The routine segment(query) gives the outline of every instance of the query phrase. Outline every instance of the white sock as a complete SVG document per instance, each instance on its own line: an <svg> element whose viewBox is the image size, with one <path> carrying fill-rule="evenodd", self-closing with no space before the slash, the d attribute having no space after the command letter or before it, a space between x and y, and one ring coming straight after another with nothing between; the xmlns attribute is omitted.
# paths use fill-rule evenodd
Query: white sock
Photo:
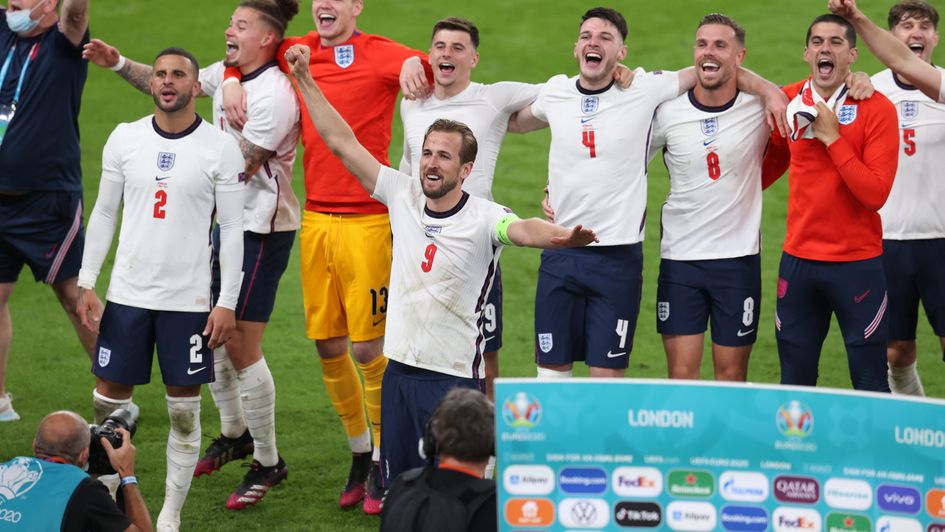
<svg viewBox="0 0 945 532"><path fill-rule="evenodd" d="M260 360L237 373L240 397L242 404L245 422L254 441L254 450L253 457L262 465L268 467L276 465L278 460L275 431L275 388L273 378L265 359Z"/></svg>
<svg viewBox="0 0 945 532"><path fill-rule="evenodd" d="M164 502L158 518L158 528L171 526L179 528L180 520L180 512L188 494L196 464L199 456L201 434L200 419L200 397L176 397L165 396L170 420L170 427L166 451L167 455L167 467Z"/></svg>
<svg viewBox="0 0 945 532"><path fill-rule="evenodd" d="M361 434L353 437L348 437L350 449L354 453L364 453L372 451L372 440L370 430L368 429Z"/></svg>
<svg viewBox="0 0 945 532"><path fill-rule="evenodd" d="M917 371L916 362L903 367L895 367L889 366L888 375L888 381L892 392L896 394L919 396L925 396L924 389Z"/></svg>
<svg viewBox="0 0 945 532"><path fill-rule="evenodd" d="M542 366L537 366L537 379L543 380L566 379L572 377L572 370L563 371L559 371L541 367Z"/></svg>
<svg viewBox="0 0 945 532"><path fill-rule="evenodd" d="M379 447L374 447L372 451L372 461L376 463L380 462L380 451Z"/></svg>
<svg viewBox="0 0 945 532"><path fill-rule="evenodd" d="M214 349L214 365L215 381L208 385L215 404L220 413L221 429L221 434L229 438L239 438L247 429L243 414L243 406L241 402L237 372L232 365L224 347L220 346Z"/></svg>
<svg viewBox="0 0 945 532"><path fill-rule="evenodd" d="M132 398L124 399L113 399L100 394L97 390L93 389L93 398L94 424L100 424L115 410L120 408L127 410L132 402Z"/></svg>

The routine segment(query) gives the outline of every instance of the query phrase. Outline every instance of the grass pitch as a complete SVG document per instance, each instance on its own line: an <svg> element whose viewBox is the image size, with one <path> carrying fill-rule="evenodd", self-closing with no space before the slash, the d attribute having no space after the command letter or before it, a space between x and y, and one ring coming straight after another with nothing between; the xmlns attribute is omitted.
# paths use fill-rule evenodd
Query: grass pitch
<svg viewBox="0 0 945 532"><path fill-rule="evenodd" d="M356 511L343 512L337 508L337 496L346 478L349 456L343 431L325 394L313 343L305 339L297 257L295 253L282 283L264 349L277 382L278 445L289 466L291 476L257 507L238 513L224 510L224 500L246 471L235 464L194 481L182 518L184 530L375 530L379 521ZM447 16L463 16L475 22L481 30L480 62L473 79L482 82L509 80L541 82L558 73L577 73L571 52L581 14L596 3L530 0L466 2L447 0L436 3L407 0L386 1L368 0L360 20L360 30L381 34L426 51L433 22ZM609 4L623 12L630 25L628 65L673 71L691 64L694 29L703 14L720 10L746 26L748 51L745 66L780 84L807 77L807 68L801 58L806 28L815 16L825 11L825 2L669 0L657 4L624 0ZM14 334L7 384L23 421L0 424L0 460L29 452L34 429L43 415L59 408L73 409L90 418L93 381L87 359L50 290L23 274L11 300ZM193 51L204 66L223 57L223 34L236 2L164 0L157 2L91 2L91 34L115 45L128 57L147 63L164 46L181 46ZM87 217L97 194L102 145L115 125L152 113L153 103L111 72L91 66L80 118ZM535 250L507 249L502 257L505 294L505 344L500 358L503 376L534 376L532 318L539 253ZM658 213L669 183L660 161L650 167L643 302L628 376L662 378L666 371L662 345L655 331L655 292L658 267ZM773 323L775 282L785 224L787 184L784 178L764 194L762 327L750 363L749 378L757 382L778 382L779 373ZM496 199L523 216L540 216L541 189L546 180L548 133L507 137L498 163L494 190ZM153 518L162 504L167 420L160 377L156 367L152 385L141 387L134 397L144 412L135 442L138 449L137 474ZM919 331L919 363L929 395L945 397L945 386L939 377L940 349L923 316ZM843 343L834 324L823 349L820 383L825 386L850 388ZM220 428L209 392L204 392L202 417L206 445ZM299 35L312 28L309 1L303 1L302 10L287 35ZM874 20L884 20L890 2L864 0L859 3ZM873 74L881 67L863 47L856 68ZM399 161L401 141L400 124L395 121L390 160ZM209 101L204 99L198 108L202 116L210 118ZM302 197L301 166L296 168L296 192ZM711 362L703 364L703 378L712 378ZM104 296L107 269L98 290Z"/></svg>

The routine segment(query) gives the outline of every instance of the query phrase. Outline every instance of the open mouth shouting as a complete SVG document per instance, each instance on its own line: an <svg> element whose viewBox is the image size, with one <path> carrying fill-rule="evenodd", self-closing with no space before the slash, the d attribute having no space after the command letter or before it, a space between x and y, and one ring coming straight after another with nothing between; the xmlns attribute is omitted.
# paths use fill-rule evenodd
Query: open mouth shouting
<svg viewBox="0 0 945 532"><path fill-rule="evenodd" d="M317 19L318 23L318 27L320 31L331 27L331 26L338 18L334 15L326 13L319 14Z"/></svg>
<svg viewBox="0 0 945 532"><path fill-rule="evenodd" d="M596 52L587 52L584 56L585 63L591 66L598 66L603 62L603 57L600 53Z"/></svg>
<svg viewBox="0 0 945 532"><path fill-rule="evenodd" d="M833 74L835 67L834 61L830 58L826 57L821 57L823 58L818 59L817 66L817 70L819 77L824 78L829 78Z"/></svg>
<svg viewBox="0 0 945 532"><path fill-rule="evenodd" d="M909 48L918 56L922 56L922 55L926 48L924 44L919 42L913 42L908 44Z"/></svg>
<svg viewBox="0 0 945 532"><path fill-rule="evenodd" d="M456 66L452 62L446 61L442 61L437 64L438 69L441 73L448 74L454 72Z"/></svg>

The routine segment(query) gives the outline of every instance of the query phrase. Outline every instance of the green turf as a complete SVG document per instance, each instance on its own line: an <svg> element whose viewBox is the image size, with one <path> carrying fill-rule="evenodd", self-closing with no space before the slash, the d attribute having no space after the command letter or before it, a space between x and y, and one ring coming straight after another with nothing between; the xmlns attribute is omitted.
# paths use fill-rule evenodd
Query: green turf
<svg viewBox="0 0 945 532"><path fill-rule="evenodd" d="M278 443L292 474L258 507L240 513L225 511L222 503L244 473L236 464L194 482L183 516L185 530L369 530L377 527L377 519L336 509L336 499L347 472L348 456L342 430L324 392L313 344L304 337L297 254L280 286L276 311L266 336L265 351L278 385ZM464 16L478 23L482 34L481 59L473 78L483 82L510 80L540 82L555 74L577 71L571 53L580 14L594 4L560 0L466 1L368 0L360 24L365 32L380 33L417 48L426 49L433 21L446 16ZM621 1L613 5L626 15L630 24L628 64L653 69L676 69L689 65L695 24L704 13L723 10L748 28L746 67L783 84L805 77L807 66L800 60L808 21L823 11L825 2L668 0L658 3ZM49 411L68 407L89 417L92 383L88 361L50 290L23 274L10 302L15 328L8 383L23 421L0 425L0 459L27 452L37 421ZM224 49L223 33L235 2L218 0L91 2L92 34L116 45L129 57L148 62L158 50L170 45L190 48L204 65L220 58ZM113 73L92 67L83 100L81 123L87 213L91 211L97 189L101 149L114 124L147 115L154 108L149 98L134 91ZM538 251L509 248L502 257L505 294L505 347L502 352L502 374L508 376L533 376L532 320ZM773 327L773 297L786 211L787 183L784 179L765 193L763 232L763 287L762 326L750 365L750 380L777 383L779 374ZM525 216L540 215L539 202L546 177L548 134L543 132L510 137L503 146L495 181L495 198ZM655 287L658 262L658 212L668 187L666 172L658 161L651 168L643 302L629 376L664 377L665 359L655 328ZM167 423L160 376L155 373L155 385L142 387L135 396L144 413L136 442L138 449L138 478L154 518L162 502ZM834 326L822 353L821 384L850 388L842 342ZM937 342L925 322L920 325L920 363L930 395L944 396ZM203 394L203 431L206 436L217 434L219 424L208 392ZM302 34L312 26L307 0L288 34ZM874 20L883 20L888 2L861 1ZM856 68L872 73L880 67L865 49ZM400 125L395 123L392 160L400 160ZM200 105L201 115L210 117L207 100ZM702 375L711 376L711 365L706 363ZM105 274L99 290L104 295ZM301 179L295 187L301 197Z"/></svg>

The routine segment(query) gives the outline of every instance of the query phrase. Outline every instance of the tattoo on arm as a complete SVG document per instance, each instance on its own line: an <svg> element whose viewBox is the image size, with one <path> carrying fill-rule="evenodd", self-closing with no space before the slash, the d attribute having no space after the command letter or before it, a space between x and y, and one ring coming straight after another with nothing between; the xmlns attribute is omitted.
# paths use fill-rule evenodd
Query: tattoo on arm
<svg viewBox="0 0 945 532"><path fill-rule="evenodd" d="M275 152L262 148L244 139L240 139L240 148L243 154L245 161L245 174L248 179L258 171L261 166L273 156L275 155Z"/></svg>
<svg viewBox="0 0 945 532"><path fill-rule="evenodd" d="M126 63L117 73L136 89L146 94L150 94L150 89L149 82L152 72L152 67L131 60L126 58Z"/></svg>

